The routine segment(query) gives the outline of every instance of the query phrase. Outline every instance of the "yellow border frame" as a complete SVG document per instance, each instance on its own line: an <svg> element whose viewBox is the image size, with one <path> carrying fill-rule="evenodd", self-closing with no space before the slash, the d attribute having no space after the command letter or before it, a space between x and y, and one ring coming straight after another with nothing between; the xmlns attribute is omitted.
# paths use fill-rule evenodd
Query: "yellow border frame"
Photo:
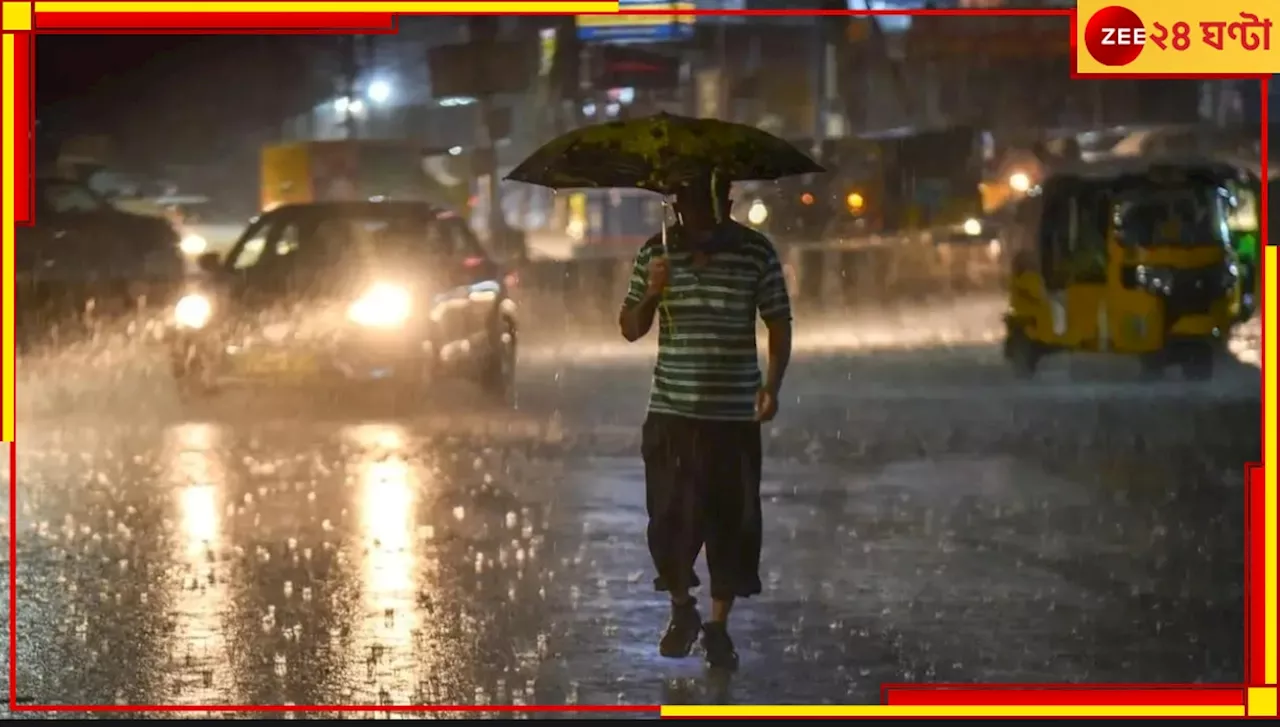
<svg viewBox="0 0 1280 727"><path fill-rule="evenodd" d="M594 13L617 12L617 3L586 0L563 2L361 2L65 2L54 0L43 2L3 2L3 35L0 39L0 67L4 67L3 92L0 96L0 152L4 163L0 175L0 222L4 227L0 261L0 303L3 307L0 394L4 414L0 417L0 437L11 443L16 433L14 417L15 376L14 325L14 167L15 104L13 72L15 56L14 31L29 31L33 26L33 11L43 13L76 12L226 12L475 13ZM1264 390L1272 395L1264 401L1264 462L1273 465L1265 471L1265 496L1260 506L1265 507L1265 602L1264 667L1266 687L1248 689L1248 707L1009 706L899 707L883 705L810 707L800 706L672 706L661 709L664 717L722 716L897 717L977 716L1190 717L1277 716L1277 559L1276 396L1277 247L1264 248Z"/></svg>
<svg viewBox="0 0 1280 727"><path fill-rule="evenodd" d="M0 97L0 158L2 165L0 172L0 223L3 227L0 249L0 308L3 312L3 319L0 323L0 387L0 438L7 442L13 442L16 435L15 407L16 379L15 373L16 361L14 341L15 268L14 263L15 237L14 158L15 116L14 76L15 47L14 34L6 32L0 39L0 66L3 70L3 93ZM10 3L4 3L5 31L10 19Z"/></svg>

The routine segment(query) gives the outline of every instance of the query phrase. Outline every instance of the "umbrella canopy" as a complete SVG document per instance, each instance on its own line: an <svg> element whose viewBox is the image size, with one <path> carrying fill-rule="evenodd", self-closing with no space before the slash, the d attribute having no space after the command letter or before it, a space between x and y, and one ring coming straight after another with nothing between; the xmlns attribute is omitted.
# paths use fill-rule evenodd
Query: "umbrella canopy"
<svg viewBox="0 0 1280 727"><path fill-rule="evenodd" d="M542 146L505 178L556 189L587 188L640 188L667 195L712 173L720 181L774 180L785 177L826 171L821 166L786 141L754 127L713 119L700 119L660 113L654 116L590 126L564 134Z"/></svg>

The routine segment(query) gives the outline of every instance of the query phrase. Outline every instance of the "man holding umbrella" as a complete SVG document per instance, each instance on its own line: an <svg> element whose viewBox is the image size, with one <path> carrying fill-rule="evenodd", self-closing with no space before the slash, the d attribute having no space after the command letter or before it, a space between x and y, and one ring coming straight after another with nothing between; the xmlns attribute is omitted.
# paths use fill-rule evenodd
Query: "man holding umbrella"
<svg viewBox="0 0 1280 727"><path fill-rule="evenodd" d="M768 239L728 219L730 183L823 172L823 168L788 143L753 127L712 119L697 119L663 114L587 127L554 138L523 162L506 178L556 189L625 187L647 189L673 199L679 223L649 240L637 255L619 322L627 341L642 339L658 319L659 353L642 441L649 520L646 537L657 572L655 587L671 594L671 619L660 641L660 652L667 657L686 657L701 633L708 663L718 668L734 669L739 661L726 625L735 599L760 594L761 506L761 424L774 418L791 348L791 310L779 257ZM705 625L690 591L700 584L692 568L704 545L711 582L711 611ZM768 327L768 366L761 376L756 341L757 314Z"/></svg>
<svg viewBox="0 0 1280 727"><path fill-rule="evenodd" d="M738 658L726 626L735 599L760 594L759 564L762 538L761 501L761 423L774 418L791 348L791 309L779 258L772 244L761 235L728 219L730 183L699 178L677 190L674 205L680 222L668 232L665 250L661 236L654 236L638 253L620 318L621 333L629 342L642 338L659 318L659 351L642 439L648 515L648 544L657 572L654 587L671 595L671 618L659 644L665 657L687 657L700 632L709 666L736 669ZM709 621L703 623L690 589L698 584L693 564L704 545L710 578L711 606ZM756 313L764 320L768 331L768 364L763 379L757 362Z"/></svg>

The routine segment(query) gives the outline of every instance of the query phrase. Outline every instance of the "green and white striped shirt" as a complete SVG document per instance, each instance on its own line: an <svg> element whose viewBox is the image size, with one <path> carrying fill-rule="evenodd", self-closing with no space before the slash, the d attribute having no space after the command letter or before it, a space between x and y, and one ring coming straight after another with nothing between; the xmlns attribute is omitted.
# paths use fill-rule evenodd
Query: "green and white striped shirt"
<svg viewBox="0 0 1280 727"><path fill-rule="evenodd" d="M694 268L692 250L680 242L680 227L669 228L670 281L659 310L659 349L648 411L700 419L746 421L754 419L755 395L761 384L756 337L756 313L765 321L791 320L790 303L781 264L774 246L763 235L730 221L716 231L711 242L701 248L709 251L709 259L703 266ZM636 257L624 306L633 306L643 298L647 285L647 266L652 259L664 255L660 235L648 240Z"/></svg>

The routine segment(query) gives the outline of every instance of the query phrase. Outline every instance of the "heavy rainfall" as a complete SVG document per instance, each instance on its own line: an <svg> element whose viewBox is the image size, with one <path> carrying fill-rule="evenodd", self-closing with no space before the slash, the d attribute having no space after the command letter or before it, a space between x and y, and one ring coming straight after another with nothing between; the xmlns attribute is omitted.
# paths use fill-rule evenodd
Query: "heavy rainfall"
<svg viewBox="0 0 1280 727"><path fill-rule="evenodd" d="M1072 81L1066 18L684 17L403 17L394 36L39 36L34 224L17 230L17 322L16 699L24 705L639 705L661 703L874 703L889 682L1242 682L1244 667L1244 465L1261 459L1258 295L1261 99L1256 81ZM592 124L635 121L660 113L737 122L790 142L826 172L732 184L728 227L771 242L791 299L793 355L763 437L761 595L739 601L727 625L741 662L734 671L658 653L673 601L655 590L641 444L659 335L628 344L618 324L637 253L676 215L659 194L635 188L553 190L502 178L550 139ZM758 324L761 369L770 368L772 325ZM713 601L706 587L693 591L706 618Z"/></svg>

